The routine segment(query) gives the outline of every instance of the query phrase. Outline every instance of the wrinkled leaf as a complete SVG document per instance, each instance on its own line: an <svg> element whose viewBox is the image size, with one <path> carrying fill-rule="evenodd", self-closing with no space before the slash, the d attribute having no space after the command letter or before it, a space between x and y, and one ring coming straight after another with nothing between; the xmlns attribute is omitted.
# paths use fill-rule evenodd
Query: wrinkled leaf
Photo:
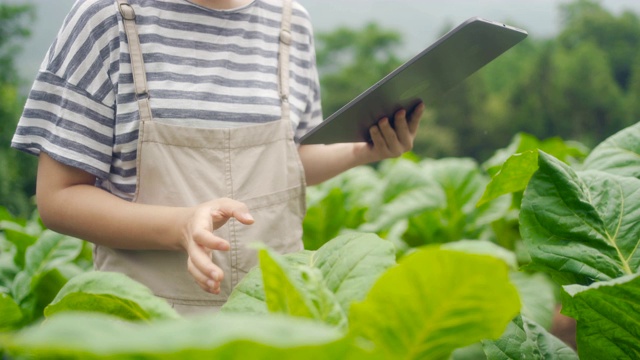
<svg viewBox="0 0 640 360"><path fill-rule="evenodd" d="M609 359L640 359L640 274L635 274L604 282L599 282L587 287L578 285L564 286L562 313L577 319L577 345L580 358L584 360Z"/></svg>
<svg viewBox="0 0 640 360"><path fill-rule="evenodd" d="M594 281L605 281L638 271L640 264L640 254L637 250L640 237L640 180L629 177L622 177L598 171L586 171L578 174L557 159L541 152L539 158L539 169L532 178L524 194L520 216L521 232L533 262L532 267L546 271L562 284L589 284Z"/></svg>
<svg viewBox="0 0 640 360"><path fill-rule="evenodd" d="M106 272L87 272L72 279L62 288L50 305L46 307L44 313L47 318L57 313L69 311L83 311L104 313L120 317L124 319L132 320L171 319L179 317L166 301L157 297L145 286L120 273Z"/></svg>
<svg viewBox="0 0 640 360"><path fill-rule="evenodd" d="M483 348L489 359L504 360L536 359L555 360L578 360L578 357L574 351L560 340L546 331L543 327L528 319L526 317L518 316L508 325L507 329L502 337L495 341L483 341Z"/></svg>
<svg viewBox="0 0 640 360"><path fill-rule="evenodd" d="M516 288L509 282L507 265L502 261L489 256L470 254L427 246L402 259L399 265L388 270L376 283L363 302L352 304L350 316L350 326L353 334L369 340L376 350L388 358L419 359L446 359L457 348L473 344L483 339L496 339L501 336L507 325L520 310L520 303Z"/></svg>
<svg viewBox="0 0 640 360"><path fill-rule="evenodd" d="M623 130L610 137L595 148L585 160L584 165L585 169L599 170L623 176L630 176L640 178L640 122Z"/></svg>
<svg viewBox="0 0 640 360"><path fill-rule="evenodd" d="M37 358L117 359L277 359L311 359L346 358L349 351L357 351L337 330L322 324L303 321L299 319L270 316L228 315L146 323L131 323L101 314L85 314L68 313L55 316L40 326L30 327L5 340L9 356Z"/></svg>
<svg viewBox="0 0 640 360"><path fill-rule="evenodd" d="M382 239L374 234L353 233L337 237L317 251L312 258L313 266L318 268L323 275L327 288L333 293L343 309L347 313L352 302L362 300L379 277L389 268L395 264L395 249L391 243Z"/></svg>

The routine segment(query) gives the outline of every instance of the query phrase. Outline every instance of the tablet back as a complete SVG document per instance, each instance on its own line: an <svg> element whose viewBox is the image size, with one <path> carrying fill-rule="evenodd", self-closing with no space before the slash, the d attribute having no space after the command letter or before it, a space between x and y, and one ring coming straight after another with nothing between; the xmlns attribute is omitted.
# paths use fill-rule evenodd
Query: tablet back
<svg viewBox="0 0 640 360"><path fill-rule="evenodd" d="M383 117L390 116L402 107L410 111L422 100L427 104L441 97L469 76L519 42L527 36L527 32L504 24L475 17L468 20L447 33L427 48L379 81L347 104L301 138L301 144L325 144L345 142L370 141L368 129Z"/></svg>

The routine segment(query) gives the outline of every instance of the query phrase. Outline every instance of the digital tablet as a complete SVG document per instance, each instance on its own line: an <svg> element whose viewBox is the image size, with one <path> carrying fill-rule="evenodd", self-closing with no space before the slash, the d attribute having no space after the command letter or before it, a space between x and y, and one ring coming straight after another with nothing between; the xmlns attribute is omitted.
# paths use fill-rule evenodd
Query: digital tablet
<svg viewBox="0 0 640 360"><path fill-rule="evenodd" d="M376 83L344 106L306 134L300 140L301 144L324 144L348 142L370 141L369 128L383 117L391 117L396 111L403 108L410 112L422 100L427 104L441 97L472 74L527 37L527 31L493 21L475 17L467 20L447 33L427 48Z"/></svg>

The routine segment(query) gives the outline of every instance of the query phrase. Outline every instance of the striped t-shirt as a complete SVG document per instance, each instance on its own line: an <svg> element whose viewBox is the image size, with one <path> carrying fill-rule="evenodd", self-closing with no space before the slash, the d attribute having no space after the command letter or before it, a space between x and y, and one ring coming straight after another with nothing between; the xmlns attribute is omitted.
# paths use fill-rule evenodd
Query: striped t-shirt
<svg viewBox="0 0 640 360"><path fill-rule="evenodd" d="M256 0L244 7L226 11L208 9L186 0L129 0L134 9L146 70L152 113L155 121L202 127L228 127L275 121L281 118L281 107L278 92L278 55L282 0ZM136 154L139 120L126 38L121 17L115 0L77 0L40 67L13 139L12 147L37 155L43 151L59 162L87 171L98 178L97 185L125 199L132 199L136 184ZM312 28L308 14L300 4L294 1L291 28L292 37L290 61L290 97L292 125L297 139L322 119Z"/></svg>

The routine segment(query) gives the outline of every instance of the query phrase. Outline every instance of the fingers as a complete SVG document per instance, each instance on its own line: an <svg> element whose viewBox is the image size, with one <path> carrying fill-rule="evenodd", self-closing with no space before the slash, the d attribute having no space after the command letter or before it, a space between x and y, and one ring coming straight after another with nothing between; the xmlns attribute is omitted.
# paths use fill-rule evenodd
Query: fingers
<svg viewBox="0 0 640 360"><path fill-rule="evenodd" d="M404 151L403 147L401 143L396 130L392 128L390 122L388 118L384 118L378 122L378 127L386 145L386 148L384 152L387 156L394 157L400 156ZM395 121L399 121L401 122L404 117L404 110L402 110L398 113L402 112L401 119L397 114L395 117ZM406 126L406 119L405 124Z"/></svg>
<svg viewBox="0 0 640 360"><path fill-rule="evenodd" d="M214 204L211 208L211 216L213 225L213 229L217 229L226 223L232 217L236 219L243 224L248 225L252 224L254 220L249 211L248 207L243 203L232 199L222 198L223 199L214 200Z"/></svg>
<svg viewBox="0 0 640 360"><path fill-rule="evenodd" d="M195 280L198 285L205 291L215 294L219 294L221 283L224 277L223 271L211 261L210 252L203 248L195 244L189 251L188 265L187 263L188 270Z"/></svg>
<svg viewBox="0 0 640 360"><path fill-rule="evenodd" d="M370 128L370 134L373 144L374 149L382 159L393 157L397 157L412 149L417 132L418 127L425 108L423 103L420 103L412 112L408 120L406 110L402 109L398 111L394 114L394 127L392 127L387 117L383 118L375 125Z"/></svg>
<svg viewBox="0 0 640 360"><path fill-rule="evenodd" d="M192 234L192 240L187 248L188 258L188 270L202 289L215 294L219 294L220 284L224 276L222 269L212 262L211 257L212 250L220 250L224 251L229 250L230 246L228 242L221 238L206 230L198 230Z"/></svg>
<svg viewBox="0 0 640 360"><path fill-rule="evenodd" d="M396 113L395 118L395 129L399 144L403 152L411 150L413 147L413 139L414 137L410 130L408 122L406 118L406 110L401 110Z"/></svg>
<svg viewBox="0 0 640 360"><path fill-rule="evenodd" d="M221 198L204 203L194 208L184 232L185 238L183 245L188 254L188 260L187 267L189 272L194 278L196 282L203 290L215 294L220 293L220 284L224 277L223 270L214 263L211 258L212 251L226 251L230 249L230 244L225 240L215 235L213 231L221 227L232 217L244 224L252 224L254 220L245 204L238 201L226 198Z"/></svg>
<svg viewBox="0 0 640 360"><path fill-rule="evenodd" d="M409 130L411 134L416 135L421 120L425 109L425 107L424 103L420 103L412 112L410 118L408 125L409 125Z"/></svg>

